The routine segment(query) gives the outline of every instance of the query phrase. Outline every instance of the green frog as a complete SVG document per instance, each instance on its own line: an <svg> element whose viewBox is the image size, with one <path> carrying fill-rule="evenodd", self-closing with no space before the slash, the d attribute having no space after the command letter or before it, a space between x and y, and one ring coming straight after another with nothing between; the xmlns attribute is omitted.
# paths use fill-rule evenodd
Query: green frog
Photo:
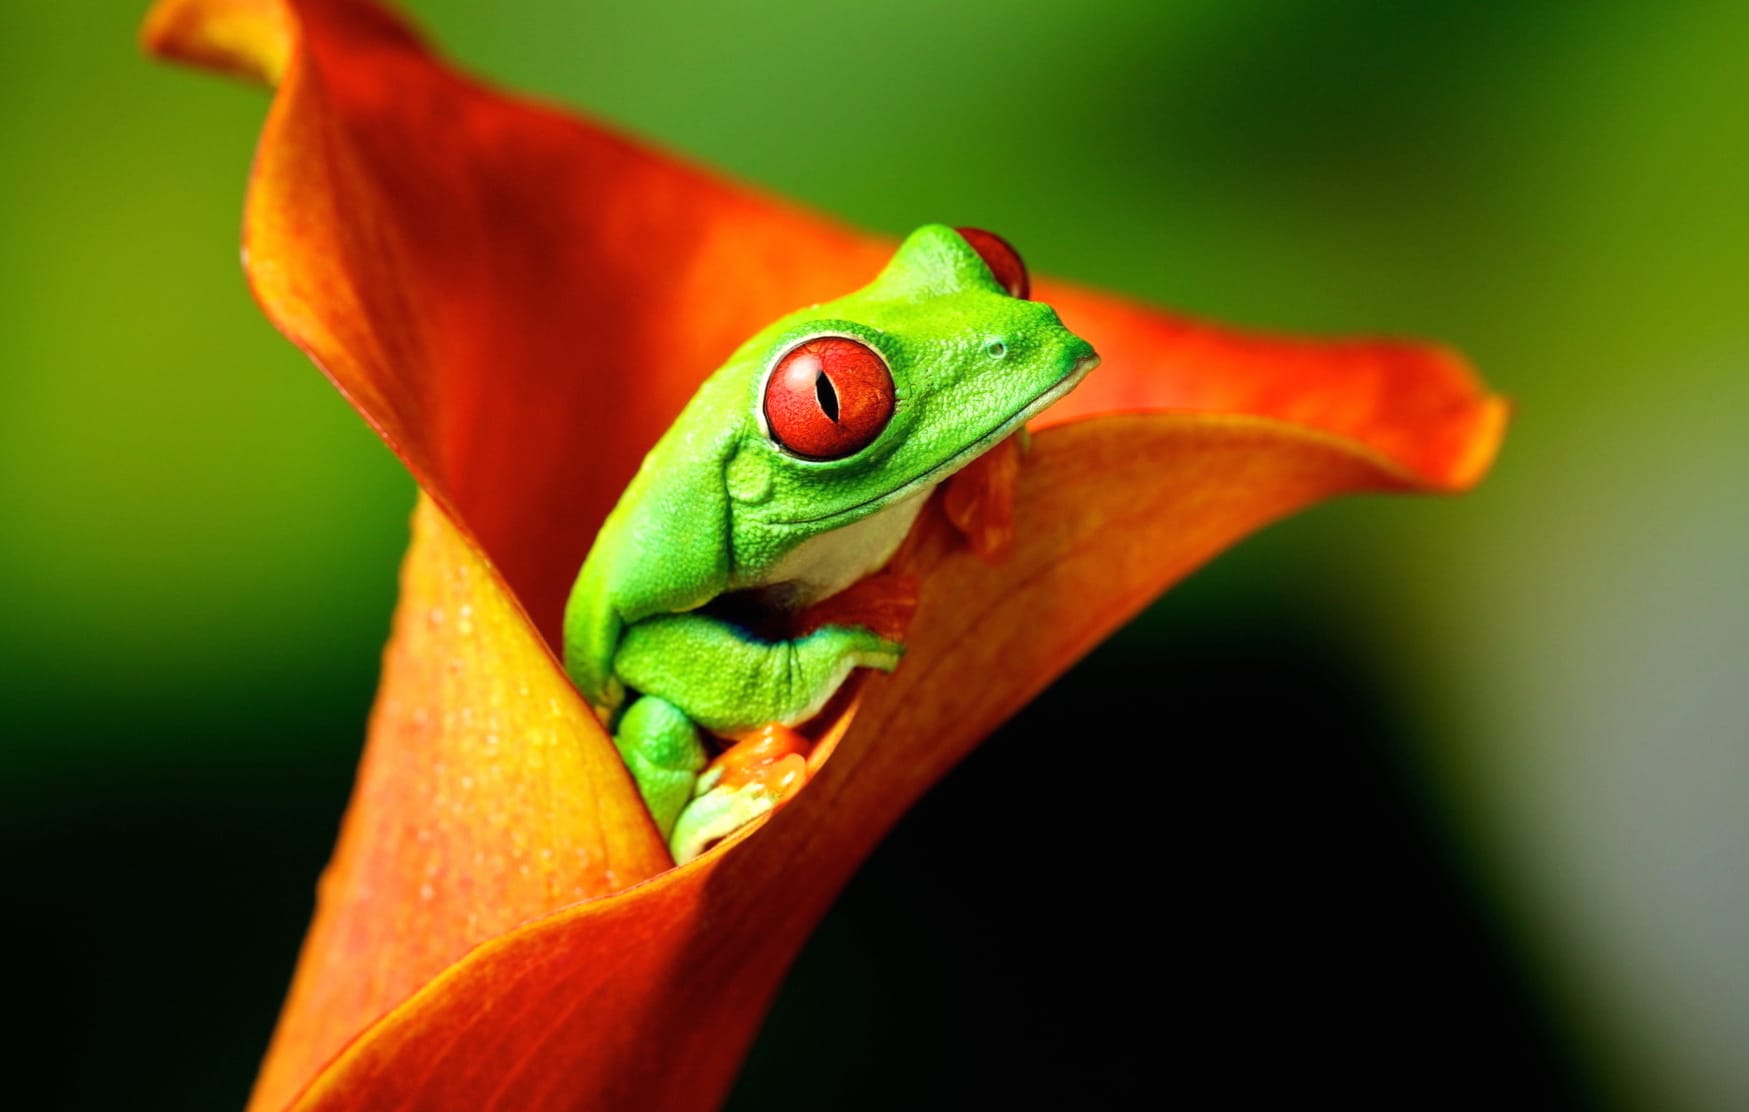
<svg viewBox="0 0 1749 1112"><path fill-rule="evenodd" d="M859 625L828 625L798 637L773 636L757 616L797 612L879 570L893 556L932 490L1074 388L1099 361L1091 345L1065 328L1051 307L1028 298L1025 269L1011 247L989 232L930 224L911 232L873 283L843 297L791 313L751 337L707 380L649 454L605 521L574 583L564 618L564 658L569 675L602 719L678 862L774 806L775 794L761 782L729 787L701 777L711 757L703 735L734 738L766 724L796 726L815 716L857 667L892 671L904 647Z"/></svg>

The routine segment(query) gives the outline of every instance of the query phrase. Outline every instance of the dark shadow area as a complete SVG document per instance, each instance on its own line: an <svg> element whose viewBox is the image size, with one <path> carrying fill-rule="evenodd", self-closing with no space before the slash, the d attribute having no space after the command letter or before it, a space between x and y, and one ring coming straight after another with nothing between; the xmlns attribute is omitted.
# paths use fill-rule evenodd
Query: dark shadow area
<svg viewBox="0 0 1749 1112"><path fill-rule="evenodd" d="M1217 1093L1216 1105L1288 1106L1310 1096L1336 1097L1343 1107L1488 1107L1506 1093L1517 1107L1586 1108L1578 1076L1523 983L1402 761L1401 727L1343 646L1264 607L1224 625L1174 623L1171 603L1106 644L990 740L914 809L855 878L796 964L728 1107L737 1110L1096 1106Z"/></svg>
<svg viewBox="0 0 1749 1112"><path fill-rule="evenodd" d="M1 837L7 847L0 881L10 898L0 940L14 963L8 992L18 1018L5 1048L25 1106L32 1109L241 1109L270 1034L350 786L369 685L317 706L258 706L181 722L178 736L161 738L164 752L179 744L209 754L221 749L213 739L226 730L237 749L230 759L55 770L47 788L6 784ZM125 728L121 721L70 709L59 727L70 748L98 748L77 731ZM167 733L172 719L144 716L140 727Z"/></svg>

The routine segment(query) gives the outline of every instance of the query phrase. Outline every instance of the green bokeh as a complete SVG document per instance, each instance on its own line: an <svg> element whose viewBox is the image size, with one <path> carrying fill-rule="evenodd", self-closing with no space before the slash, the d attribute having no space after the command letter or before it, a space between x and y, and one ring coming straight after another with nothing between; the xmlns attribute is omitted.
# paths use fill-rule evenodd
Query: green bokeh
<svg viewBox="0 0 1749 1112"><path fill-rule="evenodd" d="M1175 592L995 746L1022 753L1149 685L1148 669L1331 665L1306 691L1353 694L1357 769L1373 769L1428 847L1409 871L1435 873L1500 980L1499 1007L1525 1018L1517 1042L1573 1092L1628 1106L1722 1108L1749 1105L1749 632L1749 439L1740 416L1749 406L1749 7L1741 3L1479 5L1463 3L1068 3L641 5L426 0L409 6L449 52L498 81L566 102L751 181L889 233L935 219L997 228L1043 269L1209 316L1288 331L1412 333L1457 343L1518 406L1505 457L1480 493L1455 502L1344 502L1265 533ZM4 583L0 774L17 862L10 919L51 976L45 1044L68 1073L57 1106L234 1106L263 1043L344 794L390 612L413 487L397 463L252 305L236 262L242 183L266 96L141 59L133 3L0 5L0 583ZM937 874L885 881L926 830L953 829L934 800L834 914L783 998L739 1101L782 1103L787 1046L847 1077L891 1067L842 1050L903 1042L916 1002L884 997L871 966L925 966L948 941L913 926L954 895ZM1011 768L982 753L947 786L954 809L994 822ZM1199 718L1182 745L1284 751L1323 738L1245 736ZM1267 756L1226 792L1237 814L1274 780ZM838 1057L806 1028L837 1000ZM871 936L910 938L899 962ZM98 1063L138 1079L130 1089L99 1077ZM1180 751L1153 754L1167 780Z"/></svg>

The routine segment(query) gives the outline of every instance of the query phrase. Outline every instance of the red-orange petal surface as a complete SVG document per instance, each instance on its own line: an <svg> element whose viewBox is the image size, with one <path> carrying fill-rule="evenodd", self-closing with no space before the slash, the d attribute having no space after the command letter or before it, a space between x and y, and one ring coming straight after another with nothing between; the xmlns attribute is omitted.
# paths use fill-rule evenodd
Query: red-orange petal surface
<svg viewBox="0 0 1749 1112"><path fill-rule="evenodd" d="M707 1108L719 1100L784 968L846 877L905 808L986 732L1165 585L1249 530L1324 496L1355 489L1460 489L1479 479L1497 445L1505 411L1450 353L1393 343L1332 344L1241 335L1046 281L1035 291L1099 349L1106 362L1047 422L1015 480L1012 541L992 568L932 506L900 569L921 592L905 663L839 715L815 781L764 824L689 866L579 906L663 866L608 742L552 662L564 595L597 526L644 454L702 377L746 336L783 312L861 285L884 263L888 244L673 160L581 119L499 94L435 62L405 26L376 6L345 0L166 0L148 18L146 41L161 54L280 82L254 165L244 227L248 276L268 316L318 363L402 457L446 516L422 508L360 782L253 1106L324 1107ZM1007 512L997 484L969 496L970 535L1000 539ZM908 589L881 604L902 615ZM467 605L473 629L448 619Z"/></svg>
<svg viewBox="0 0 1749 1112"><path fill-rule="evenodd" d="M1315 340L1251 333L1169 315L1119 298L1047 281L1038 296L1056 307L1064 320L1091 340L1105 362L1070 395L1043 415L1039 428L1103 413L1167 410L1250 415L1278 420L1347 440L1375 454L1421 486L1452 491L1467 489L1480 479L1494 459L1508 414L1508 403L1488 391L1459 354L1439 346L1388 340Z"/></svg>
<svg viewBox="0 0 1749 1112"><path fill-rule="evenodd" d="M1028 433L1022 431L1005 439L950 479L941 495L944 512L975 552L989 560L998 560L1004 555L1014 536L1013 501L1016 482Z"/></svg>
<svg viewBox="0 0 1749 1112"><path fill-rule="evenodd" d="M913 659L890 677L872 677L838 724L844 733L812 782L772 818L710 854L631 890L567 910L482 946L353 1044L296 1106L301 1109L635 1108L656 1111L709 1109L721 1099L787 965L850 873L905 809L988 731L1171 582L1256 527L1336 492L1398 488L1405 480L1368 455L1270 421L1122 415L1041 432L1018 478L1015 544L994 568L974 553L935 505L928 510L905 568L923 583L921 603L907 639ZM1025 852L1025 839L1083 835L1054 831L1048 809L1003 852Z"/></svg>
<svg viewBox="0 0 1749 1112"><path fill-rule="evenodd" d="M671 861L610 741L494 572L440 511L421 497L402 574L399 605L370 726L370 741L333 860L320 885L318 907L272 1047L257 1083L256 1107L280 1108L350 1038L484 939L494 937L566 904L620 890L670 868Z"/></svg>

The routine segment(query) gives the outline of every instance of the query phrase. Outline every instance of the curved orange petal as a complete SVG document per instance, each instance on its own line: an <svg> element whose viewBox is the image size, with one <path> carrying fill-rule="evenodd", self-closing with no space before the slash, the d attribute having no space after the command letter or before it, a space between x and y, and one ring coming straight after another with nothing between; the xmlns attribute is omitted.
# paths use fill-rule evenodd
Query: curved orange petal
<svg viewBox="0 0 1749 1112"><path fill-rule="evenodd" d="M320 884L318 909L253 1100L257 1107L279 1108L352 1037L478 943L568 904L628 887L673 865L610 741L493 571L439 510L422 497L414 516L413 542L402 570L400 602L370 725L371 738L333 860Z"/></svg>
<svg viewBox="0 0 1749 1112"><path fill-rule="evenodd" d="M1249 415L1283 421L1349 440L1386 459L1428 488L1455 491L1475 485L1491 464L1508 415L1508 403L1490 393L1457 352L1431 345L1389 340L1317 340L1246 332L1175 316L1097 292L1046 281L1038 294L1093 342L1105 362L1076 391L1042 416L1041 427L1102 413L1164 410Z"/></svg>
<svg viewBox="0 0 1749 1112"><path fill-rule="evenodd" d="M719 1103L786 967L849 874L909 805L996 724L1173 581L1245 533L1336 492L1410 486L1400 470L1334 439L1259 419L1123 415L1082 422L1041 432L1018 479L1014 546L994 568L973 552L936 504L927 510L905 568L924 584L906 663L890 677L872 677L842 719L833 757L790 804L718 850L634 889L565 911L483 945L366 1033L306 1093L298 1109L631 1107L654 1110L703 1110ZM1027 839L1053 837L1048 799L1040 799L1034 827L1016 829L1006 844L956 848L961 854L1025 852Z"/></svg>

